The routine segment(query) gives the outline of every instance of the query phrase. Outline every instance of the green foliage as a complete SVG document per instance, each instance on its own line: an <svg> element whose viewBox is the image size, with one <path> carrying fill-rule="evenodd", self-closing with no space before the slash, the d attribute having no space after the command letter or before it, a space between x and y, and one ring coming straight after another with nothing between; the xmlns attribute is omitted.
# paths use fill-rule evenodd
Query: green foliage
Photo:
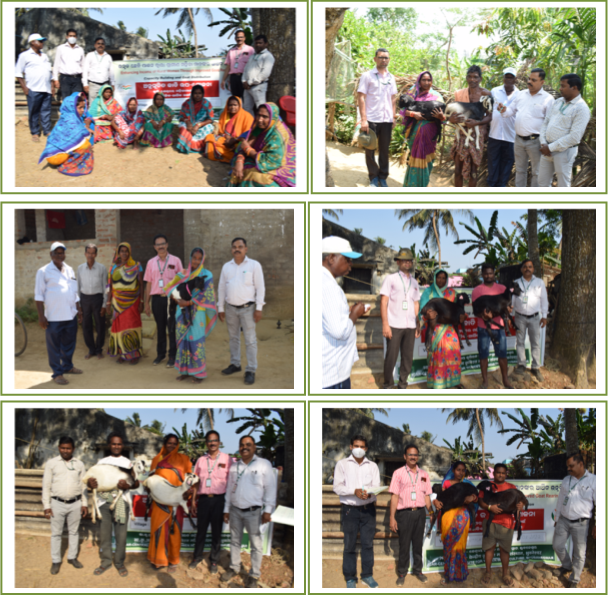
<svg viewBox="0 0 608 596"><path fill-rule="evenodd" d="M180 15L176 26L178 30L183 27L188 34L194 34L196 27L193 17L195 17L201 10L209 22L212 18L212 14L209 8L192 8L165 8L158 10L155 14L155 16L162 13L163 18L176 14Z"/></svg>
<svg viewBox="0 0 608 596"><path fill-rule="evenodd" d="M357 236L361 236L363 231L363 229L361 228L354 228L353 231Z"/></svg>
<svg viewBox="0 0 608 596"><path fill-rule="evenodd" d="M220 38L226 35L229 37L233 36L237 30L242 29L244 32L246 37L245 42L248 45L253 45L253 35L249 12L248 8L237 8L229 9L218 7L218 9L228 16L228 19L213 22L209 24L209 27L224 25L219 34Z"/></svg>
<svg viewBox="0 0 608 596"><path fill-rule="evenodd" d="M151 432L160 436L164 435L164 431L166 424L162 422L155 419L149 425L145 425L143 428Z"/></svg>
<svg viewBox="0 0 608 596"><path fill-rule="evenodd" d="M25 304L15 309L16 313L20 316L24 323L31 322L38 322L38 313L37 308L35 302L33 298L28 298Z"/></svg>
<svg viewBox="0 0 608 596"><path fill-rule="evenodd" d="M149 32L150 31L142 26L141 26L136 30L135 34L141 37L146 38L148 37Z"/></svg>
<svg viewBox="0 0 608 596"><path fill-rule="evenodd" d="M339 215L343 215L343 210L341 209L335 209L337 210L329 209L323 209L321 214L334 218L337 222L339 219Z"/></svg>
<svg viewBox="0 0 608 596"><path fill-rule="evenodd" d="M141 420L140 415L136 412L134 412L132 417L127 417L125 420L126 423L131 424L134 426L139 427L137 428L141 427Z"/></svg>
<svg viewBox="0 0 608 596"><path fill-rule="evenodd" d="M372 419L375 417L374 412L378 412L386 416L388 416L388 412L386 409L380 408L359 408L355 410L363 414L369 418Z"/></svg>
<svg viewBox="0 0 608 596"><path fill-rule="evenodd" d="M474 259L483 253L487 256L483 261L492 262L496 265L491 259L498 260L495 247L491 244L496 234L497 226L498 211L496 209L491 218L490 225L487 231L475 215L474 222L477 226L477 230L462 222L458 222L474 237L470 239L458 239L453 244L470 244L461 254L465 255L475 251Z"/></svg>
<svg viewBox="0 0 608 596"><path fill-rule="evenodd" d="M421 432L420 438L432 444L437 437L437 435L433 436L433 434L429 431L425 431L427 430Z"/></svg>
<svg viewBox="0 0 608 596"><path fill-rule="evenodd" d="M244 432L251 434L260 428L265 429L269 426L275 425L279 429L284 429L284 424L282 419L283 415L283 409L247 408L250 413L249 416L233 417L228 420L227 423L244 422L237 428L236 433L240 434ZM275 417L271 418L273 412L280 415L280 420Z"/></svg>
<svg viewBox="0 0 608 596"><path fill-rule="evenodd" d="M365 16L368 21L375 24L386 23L390 23L400 29L411 30L415 29L417 23L418 15L415 9L411 8L369 8Z"/></svg>
<svg viewBox="0 0 608 596"><path fill-rule="evenodd" d="M127 27L126 26L122 20L119 20L117 23L116 27L122 31L124 32L127 31Z"/></svg>
<svg viewBox="0 0 608 596"><path fill-rule="evenodd" d="M410 425L408 424L402 424L402 427L404 434L411 435Z"/></svg>
<svg viewBox="0 0 608 596"><path fill-rule="evenodd" d="M376 242L381 245L385 245L386 241L386 239L379 236L378 236L372 240L374 240Z"/></svg>
<svg viewBox="0 0 608 596"><path fill-rule="evenodd" d="M157 36L161 41L161 55L163 59L176 58L190 58L195 57L195 48L192 42L192 38L191 36L186 40L185 36L181 29L178 30L179 35L171 36L171 30L167 29L166 37L159 35ZM207 51L207 47L203 45L199 45L198 50L201 52Z"/></svg>
<svg viewBox="0 0 608 596"><path fill-rule="evenodd" d="M205 454L206 450L206 445L204 435L199 429L195 429L190 433L187 427L187 423L183 423L181 432L173 427L172 430L178 437L179 441L179 452L185 454L191 460L198 458Z"/></svg>

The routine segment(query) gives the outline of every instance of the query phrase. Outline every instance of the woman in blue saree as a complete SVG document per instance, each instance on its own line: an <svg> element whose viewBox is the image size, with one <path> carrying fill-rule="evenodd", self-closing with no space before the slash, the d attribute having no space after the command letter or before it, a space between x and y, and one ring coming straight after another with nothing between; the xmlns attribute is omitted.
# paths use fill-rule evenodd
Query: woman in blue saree
<svg viewBox="0 0 608 596"><path fill-rule="evenodd" d="M186 153L190 153L201 152L204 148L206 136L214 131L214 127L213 122L214 114L212 106L210 102L204 98L204 88L200 85L194 85L191 91L191 97L184 102L178 116L179 122L179 135L176 147L179 152Z"/></svg>

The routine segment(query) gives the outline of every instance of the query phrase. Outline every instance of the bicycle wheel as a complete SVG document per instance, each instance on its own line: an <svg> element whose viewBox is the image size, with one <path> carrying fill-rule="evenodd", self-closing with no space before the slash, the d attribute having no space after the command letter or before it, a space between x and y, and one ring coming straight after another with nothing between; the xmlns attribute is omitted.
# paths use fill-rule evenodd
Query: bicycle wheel
<svg viewBox="0 0 608 596"><path fill-rule="evenodd" d="M27 346L27 333L25 325L23 321L19 315L15 312L15 356L20 356L25 350Z"/></svg>

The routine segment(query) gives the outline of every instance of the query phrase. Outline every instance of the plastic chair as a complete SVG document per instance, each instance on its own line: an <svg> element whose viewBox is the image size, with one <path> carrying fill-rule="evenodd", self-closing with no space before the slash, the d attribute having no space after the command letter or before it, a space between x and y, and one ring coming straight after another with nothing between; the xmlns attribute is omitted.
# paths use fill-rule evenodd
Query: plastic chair
<svg viewBox="0 0 608 596"><path fill-rule="evenodd" d="M286 116L286 122L289 126L296 127L296 98L292 96L282 96L279 101L279 107L285 112Z"/></svg>

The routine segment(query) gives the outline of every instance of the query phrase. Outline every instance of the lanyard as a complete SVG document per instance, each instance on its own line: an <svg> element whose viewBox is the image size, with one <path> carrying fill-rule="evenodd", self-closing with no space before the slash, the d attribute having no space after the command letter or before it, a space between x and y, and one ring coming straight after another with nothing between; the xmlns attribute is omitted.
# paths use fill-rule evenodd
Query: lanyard
<svg viewBox="0 0 608 596"><path fill-rule="evenodd" d="M214 469L219 461L220 457L220 456L219 452L215 462L214 463L213 467L209 468L209 460L212 458L208 457L207 461L208 477L211 478L212 473Z"/></svg>
<svg viewBox="0 0 608 596"><path fill-rule="evenodd" d="M416 489L419 471L419 469L416 473L416 478L414 482L411 484L413 484L413 488L414 490ZM411 476L410 473L409 468L410 467L406 466L406 470L410 479L410 482L412 482Z"/></svg>
<svg viewBox="0 0 608 596"><path fill-rule="evenodd" d="M167 254L167 255L164 267L163 268L161 272L160 263L160 257L157 261L157 264L161 279L162 279L163 276L169 261L169 254Z"/></svg>
<svg viewBox="0 0 608 596"><path fill-rule="evenodd" d="M245 472L253 460L253 458L245 467L243 471L239 473L239 471L241 460L238 460L237 464L236 477L234 491L236 491L236 488L241 477Z"/></svg>
<svg viewBox="0 0 608 596"><path fill-rule="evenodd" d="M379 75L377 72L375 73L378 81L378 84L386 86L386 85L390 85L391 83L392 82L390 73L386 73L388 74L388 79L386 83L380 81Z"/></svg>
<svg viewBox="0 0 608 596"><path fill-rule="evenodd" d="M587 473L586 471L585 473L575 484L573 488L571 485L571 483L572 477L570 477L569 491L566 497L566 503L568 499L570 494L582 480L586 477Z"/></svg>
<svg viewBox="0 0 608 596"><path fill-rule="evenodd" d="M62 459L65 465L67 470L70 471L75 471L74 463L71 459L72 467L70 468L65 460Z"/></svg>
<svg viewBox="0 0 608 596"><path fill-rule="evenodd" d="M407 296L409 292L411 285L411 274L409 277L409 281L407 290L406 291L405 284L402 277L401 276L401 272L398 273L399 277L402 282L404 293L406 299L407 301Z"/></svg>
<svg viewBox="0 0 608 596"><path fill-rule="evenodd" d="M522 282L522 284L524 291L524 293L526 296L529 289L530 288L534 278L531 279L527 287L525 285L525 281L523 277L521 278Z"/></svg>

